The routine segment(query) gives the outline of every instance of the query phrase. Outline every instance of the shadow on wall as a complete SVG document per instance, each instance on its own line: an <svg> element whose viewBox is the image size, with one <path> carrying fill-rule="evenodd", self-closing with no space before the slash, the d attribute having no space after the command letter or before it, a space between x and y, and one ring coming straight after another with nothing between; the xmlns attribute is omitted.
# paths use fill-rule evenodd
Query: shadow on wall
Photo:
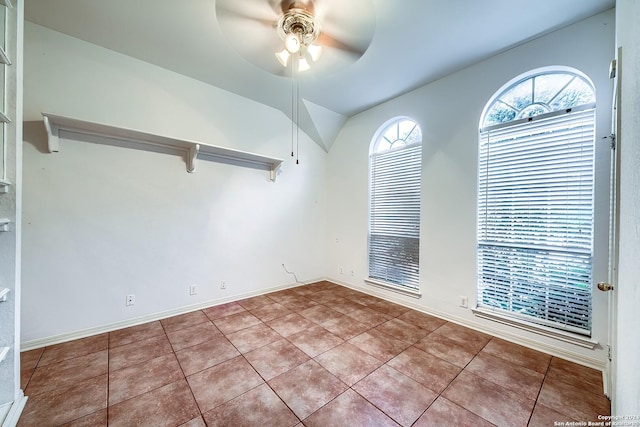
<svg viewBox="0 0 640 427"><path fill-rule="evenodd" d="M28 121L23 123L23 141L32 145L41 153L45 154L49 154L47 143L47 133L43 121Z"/></svg>

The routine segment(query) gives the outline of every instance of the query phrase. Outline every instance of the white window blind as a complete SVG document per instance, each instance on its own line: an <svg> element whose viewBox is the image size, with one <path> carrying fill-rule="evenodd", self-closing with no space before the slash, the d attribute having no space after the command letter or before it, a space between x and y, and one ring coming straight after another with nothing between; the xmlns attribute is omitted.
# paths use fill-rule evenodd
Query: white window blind
<svg viewBox="0 0 640 427"><path fill-rule="evenodd" d="M547 114L528 121L494 126L480 132L478 198L478 307L497 311L519 319L589 336L591 329L591 309L594 149L594 108L590 106L580 111Z"/></svg>
<svg viewBox="0 0 640 427"><path fill-rule="evenodd" d="M422 154L421 145L415 143L398 148L371 154L370 224L369 241L369 278L375 279L415 290L419 290L419 253L421 158Z"/></svg>

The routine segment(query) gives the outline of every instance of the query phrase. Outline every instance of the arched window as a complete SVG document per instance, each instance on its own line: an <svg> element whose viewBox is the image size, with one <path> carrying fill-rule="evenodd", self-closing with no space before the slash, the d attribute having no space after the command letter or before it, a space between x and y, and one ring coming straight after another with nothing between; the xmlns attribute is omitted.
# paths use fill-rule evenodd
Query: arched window
<svg viewBox="0 0 640 427"><path fill-rule="evenodd" d="M369 280L375 283L398 288L413 293L419 292L419 250L420 216L421 151L422 134L420 128L413 120L400 118L388 122L380 128L371 144L370 155L370 209L368 242Z"/></svg>
<svg viewBox="0 0 640 427"><path fill-rule="evenodd" d="M595 95L593 85L578 72L558 70L538 73L521 78L498 93L487 105L481 121L479 145L478 208L477 245L478 267L477 305L479 310L522 321L586 335L591 333L591 300L593 220Z"/></svg>

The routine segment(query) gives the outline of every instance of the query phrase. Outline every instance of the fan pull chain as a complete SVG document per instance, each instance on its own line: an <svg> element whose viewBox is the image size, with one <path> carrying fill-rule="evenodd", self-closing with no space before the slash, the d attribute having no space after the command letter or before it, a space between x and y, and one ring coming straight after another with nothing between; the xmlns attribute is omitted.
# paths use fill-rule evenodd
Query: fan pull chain
<svg viewBox="0 0 640 427"><path fill-rule="evenodd" d="M300 85L298 80L296 80L297 92L297 101L296 124L297 122L296 131L296 163L298 166L299 162L299 129L300 131L299 123L300 101L301 98Z"/></svg>
<svg viewBox="0 0 640 427"><path fill-rule="evenodd" d="M295 61L291 61L291 157L294 157L293 150L293 145L295 138L295 129L296 123L295 116L296 82L296 72L295 67L293 63Z"/></svg>
<svg viewBox="0 0 640 427"><path fill-rule="evenodd" d="M296 164L299 164L299 123L300 101L300 86L296 74L296 68L295 70L296 61L292 60L291 62L292 72L292 94L291 117L292 128L291 131L291 157L296 157ZM295 154L294 151L294 142L295 144Z"/></svg>
<svg viewBox="0 0 640 427"><path fill-rule="evenodd" d="M295 69L294 62L292 59L291 64L292 74L291 109L291 157L294 157L294 134L296 121L294 117L295 111Z"/></svg>

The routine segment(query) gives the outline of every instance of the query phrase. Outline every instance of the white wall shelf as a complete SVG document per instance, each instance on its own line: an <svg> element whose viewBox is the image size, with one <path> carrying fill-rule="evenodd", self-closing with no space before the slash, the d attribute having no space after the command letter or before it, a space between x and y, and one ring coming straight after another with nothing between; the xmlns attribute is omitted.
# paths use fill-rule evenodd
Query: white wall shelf
<svg viewBox="0 0 640 427"><path fill-rule="evenodd" d="M124 128L86 121L68 117L46 113L42 113L48 137L48 151L51 153L60 151L59 137L122 147L184 156L187 166L187 172L194 173L197 159L212 161L265 170L270 173L270 180L275 182L277 173L283 160L253 153L191 141L172 138Z"/></svg>
<svg viewBox="0 0 640 427"><path fill-rule="evenodd" d="M7 193L11 184L9 181L2 179L0 179L0 193Z"/></svg>
<svg viewBox="0 0 640 427"><path fill-rule="evenodd" d="M5 232L9 230L9 227L8 227L11 222L9 219L5 218L0 218L0 232Z"/></svg>
<svg viewBox="0 0 640 427"><path fill-rule="evenodd" d="M7 299L7 294L8 294L10 290L7 288L0 288L0 302L5 302Z"/></svg>

